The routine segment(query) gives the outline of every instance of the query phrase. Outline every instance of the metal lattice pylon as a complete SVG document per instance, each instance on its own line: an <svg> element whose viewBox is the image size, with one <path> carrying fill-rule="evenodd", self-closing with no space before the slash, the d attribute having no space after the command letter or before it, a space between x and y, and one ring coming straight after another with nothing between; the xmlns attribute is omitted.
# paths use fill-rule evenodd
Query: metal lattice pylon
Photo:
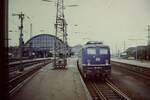
<svg viewBox="0 0 150 100"><path fill-rule="evenodd" d="M56 18L55 29L55 33L54 48L54 68L65 68L65 67L67 63L67 54L66 56L67 52L66 53L67 49L67 24L64 17L64 5L63 0L57 0L57 7ZM56 40L57 38L61 40L63 44L63 45Z"/></svg>

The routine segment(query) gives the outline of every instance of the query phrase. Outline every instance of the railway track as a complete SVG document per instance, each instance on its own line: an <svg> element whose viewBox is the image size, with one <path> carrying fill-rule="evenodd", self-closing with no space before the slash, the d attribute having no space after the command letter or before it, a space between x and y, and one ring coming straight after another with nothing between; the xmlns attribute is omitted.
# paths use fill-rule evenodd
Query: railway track
<svg viewBox="0 0 150 100"><path fill-rule="evenodd" d="M145 79L146 79L150 80L150 68L143 67L129 64L123 63L121 62L111 61L111 65L116 68L123 70L125 70L125 71L133 74L141 77Z"/></svg>
<svg viewBox="0 0 150 100"><path fill-rule="evenodd" d="M132 100L128 97L123 93L116 87L110 82L108 80L101 82L97 81L93 81L89 80L85 82L89 91L90 92L93 99L94 100Z"/></svg>
<svg viewBox="0 0 150 100"><path fill-rule="evenodd" d="M81 75L81 76L83 79L90 93L92 98L94 99L92 100L132 100L122 92L114 85L108 80L106 79L102 81L100 81L95 79L91 79L87 80L89 79L84 79L80 69L79 68L78 64L77 67Z"/></svg>
<svg viewBox="0 0 150 100"><path fill-rule="evenodd" d="M24 82L30 79L30 75L31 76L35 73L41 68L43 68L41 67L47 64L53 62L50 60L49 62L47 59L47 61L36 63L33 62L33 65L32 63L31 65L32 62L29 63L28 65L30 65L28 67L30 68L26 71L22 72L23 73L16 76L15 77L10 79L9 82L9 96L13 96L23 85L24 84L27 82ZM33 67L30 67L31 66Z"/></svg>

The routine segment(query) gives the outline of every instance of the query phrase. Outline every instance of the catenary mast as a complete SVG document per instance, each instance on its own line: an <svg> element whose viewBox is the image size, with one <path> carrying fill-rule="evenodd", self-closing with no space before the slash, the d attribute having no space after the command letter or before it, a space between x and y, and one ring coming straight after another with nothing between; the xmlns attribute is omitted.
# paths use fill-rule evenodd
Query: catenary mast
<svg viewBox="0 0 150 100"><path fill-rule="evenodd" d="M64 4L63 0L57 0L57 5L56 18L55 29L55 33L54 48L54 68L65 68L65 67L67 63L67 25L64 14ZM56 41L57 38L61 40L63 43L63 45L59 45L62 44Z"/></svg>

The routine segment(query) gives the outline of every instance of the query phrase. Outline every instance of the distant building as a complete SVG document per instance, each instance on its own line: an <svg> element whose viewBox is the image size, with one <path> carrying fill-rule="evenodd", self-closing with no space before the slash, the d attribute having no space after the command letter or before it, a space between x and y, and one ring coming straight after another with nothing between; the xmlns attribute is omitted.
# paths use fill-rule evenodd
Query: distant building
<svg viewBox="0 0 150 100"><path fill-rule="evenodd" d="M148 45L147 48L147 59L150 60L150 45Z"/></svg>
<svg viewBox="0 0 150 100"><path fill-rule="evenodd" d="M143 46L131 47L129 48L125 51L127 55L126 57L129 58L127 57L132 57L136 58L136 53L137 55L137 59L141 59L150 60L150 45L148 46Z"/></svg>
<svg viewBox="0 0 150 100"><path fill-rule="evenodd" d="M71 52L76 55L78 55L78 54L82 47L82 45L75 45L77 46L73 46Z"/></svg>
<svg viewBox="0 0 150 100"><path fill-rule="evenodd" d="M135 57L136 49L136 47L129 47L125 52L127 53L127 57Z"/></svg>

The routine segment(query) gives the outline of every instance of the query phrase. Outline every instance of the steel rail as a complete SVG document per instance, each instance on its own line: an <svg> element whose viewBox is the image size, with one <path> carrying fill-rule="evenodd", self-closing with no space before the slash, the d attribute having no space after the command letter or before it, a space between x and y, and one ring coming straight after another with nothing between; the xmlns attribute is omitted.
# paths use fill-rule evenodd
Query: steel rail
<svg viewBox="0 0 150 100"><path fill-rule="evenodd" d="M47 61L45 62L41 62L32 67L31 69L25 72L18 76L17 76L14 78L10 80L9 81L9 92L10 96L14 94L14 91L16 91L16 89L19 89L15 87L19 87L17 86L22 83L23 81L24 83L24 79L25 80L37 71L41 68L41 66L45 65L52 62L51 60L51 62Z"/></svg>
<svg viewBox="0 0 150 100"><path fill-rule="evenodd" d="M133 65L120 62L111 61L112 65L113 66L117 68L122 68L124 70L128 71L130 73L137 75L141 77L149 80L150 78L150 68L149 68L138 66Z"/></svg>
<svg viewBox="0 0 150 100"><path fill-rule="evenodd" d="M107 79L106 82L102 83L98 83L93 81L89 81L89 85L91 86L93 90L93 92L94 90L96 94L98 99L96 99L96 100L100 100L99 99L102 100L114 100L114 98L117 98L117 100L132 100L122 92L114 85L109 81ZM105 91L110 91L108 92L103 92ZM92 91L92 90L90 91L91 93ZM96 98L92 98L94 99Z"/></svg>
<svg viewBox="0 0 150 100"><path fill-rule="evenodd" d="M93 88L94 88L97 93L97 94L100 98L102 100L108 100L106 98L97 86L95 82L92 83L94 84L91 84Z"/></svg>
<svg viewBox="0 0 150 100"><path fill-rule="evenodd" d="M119 99L120 100L131 100L129 97L122 92L114 85L109 81L106 79L105 78L104 83L98 82L98 83L93 80L94 81L90 80L88 81L84 80L85 84L86 84L89 91L93 99L93 100L100 100L98 99L103 100L114 100L114 98L117 98L117 100ZM108 87L106 90L109 88L110 91L113 91L108 94L112 96L112 98L110 97L105 96L108 95L103 93L103 88L100 88L99 85L103 85L104 87ZM97 98L95 99L94 96L95 98L95 94L93 94L93 91L95 91ZM79 70L80 74L81 72L78 66L77 66ZM83 77L81 73L82 79Z"/></svg>
<svg viewBox="0 0 150 100"><path fill-rule="evenodd" d="M23 69L29 69L30 67L35 65L41 63L51 62L53 60L49 59L40 59L36 60L29 60L25 62L21 63L15 63L8 65L9 73L9 79L11 79L17 76L21 73L23 73L18 71L20 69L17 69L21 66L23 66ZM24 71L23 70L23 72L24 72Z"/></svg>
<svg viewBox="0 0 150 100"><path fill-rule="evenodd" d="M131 98L130 98L125 94L122 92L113 84L108 80L106 78L106 84L115 92L119 95L126 100L131 100Z"/></svg>
<svg viewBox="0 0 150 100"><path fill-rule="evenodd" d="M22 64L27 63L33 62L42 61L51 60L51 58L39 58L41 59L36 59L24 60L23 59ZM15 61L17 62L11 62L7 65L10 66L21 64L20 61Z"/></svg>

